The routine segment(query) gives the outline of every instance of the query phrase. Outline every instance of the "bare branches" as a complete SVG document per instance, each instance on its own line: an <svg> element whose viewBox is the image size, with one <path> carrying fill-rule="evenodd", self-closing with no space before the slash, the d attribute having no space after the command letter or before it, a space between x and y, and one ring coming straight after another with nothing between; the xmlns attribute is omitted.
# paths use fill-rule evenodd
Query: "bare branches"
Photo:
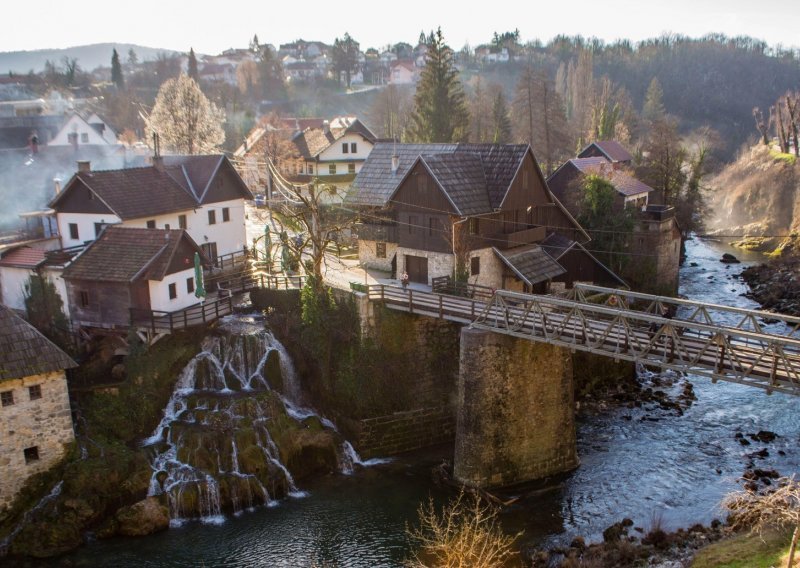
<svg viewBox="0 0 800 568"><path fill-rule="evenodd" d="M410 568L423 568L427 567L448 568L452 567L489 568L508 566L509 561L518 554L513 545L519 534L513 535L505 534L499 524L496 509L492 506L484 503L478 495L468 495L462 491L457 498L438 512L431 498L419 507L418 512L420 526L406 529L407 535L415 546L413 557L405 563Z"/></svg>

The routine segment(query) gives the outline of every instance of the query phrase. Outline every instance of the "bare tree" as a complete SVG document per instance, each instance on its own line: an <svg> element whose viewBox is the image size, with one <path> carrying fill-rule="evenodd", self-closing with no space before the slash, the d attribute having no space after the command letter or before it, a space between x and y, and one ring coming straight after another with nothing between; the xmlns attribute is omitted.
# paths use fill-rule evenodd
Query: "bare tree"
<svg viewBox="0 0 800 568"><path fill-rule="evenodd" d="M509 566L518 552L514 549L513 544L519 535L508 535L504 533L498 521L497 509L490 505L484 504L478 494L468 495L462 491L457 498L438 512L432 499L418 507L419 527L406 528L407 535L415 548L412 558L406 561L406 566L413 568L425 568L429 567L446 568L466 567L475 568L497 568Z"/></svg>
<svg viewBox="0 0 800 568"><path fill-rule="evenodd" d="M763 113L759 107L754 107L752 111L753 116L755 120L757 130L758 130L761 136L761 140L764 145L768 145L769 143L768 137L769 127L769 121L765 119Z"/></svg>
<svg viewBox="0 0 800 568"><path fill-rule="evenodd" d="M785 528L792 527L793 531L786 567L792 568L800 530L800 483L792 477L778 478L773 487L762 493L755 491L746 490L729 494L723 502L723 506L731 512L730 522L733 527L739 529L748 528L759 533L766 528L774 527Z"/></svg>

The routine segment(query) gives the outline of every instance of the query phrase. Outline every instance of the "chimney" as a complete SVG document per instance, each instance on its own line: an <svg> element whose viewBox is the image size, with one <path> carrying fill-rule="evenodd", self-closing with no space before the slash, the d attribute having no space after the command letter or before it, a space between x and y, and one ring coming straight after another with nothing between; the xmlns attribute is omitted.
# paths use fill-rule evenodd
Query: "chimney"
<svg viewBox="0 0 800 568"><path fill-rule="evenodd" d="M77 163L78 169L78 173L90 173L91 171L91 162L88 160L78 160Z"/></svg>
<svg viewBox="0 0 800 568"><path fill-rule="evenodd" d="M164 170L164 165L163 156L157 155L156 156L152 156L151 161L152 166L157 170L161 172L165 171Z"/></svg>
<svg viewBox="0 0 800 568"><path fill-rule="evenodd" d="M53 179L54 185L54 191L57 197L60 193L62 188L61 185L61 179L59 178L55 178Z"/></svg>
<svg viewBox="0 0 800 568"><path fill-rule="evenodd" d="M400 157L395 154L394 154L391 159L391 170L392 174L396 174L398 169L399 169L399 158Z"/></svg>
<svg viewBox="0 0 800 568"><path fill-rule="evenodd" d="M330 124L328 120L324 120L323 122L323 126L322 126L324 134L326 134L326 135L330 133Z"/></svg>

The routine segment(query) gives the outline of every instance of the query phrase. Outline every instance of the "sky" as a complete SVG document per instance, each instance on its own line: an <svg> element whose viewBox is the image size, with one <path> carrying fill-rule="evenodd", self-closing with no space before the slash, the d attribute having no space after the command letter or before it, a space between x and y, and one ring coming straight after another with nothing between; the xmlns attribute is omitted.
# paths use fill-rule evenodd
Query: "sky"
<svg viewBox="0 0 800 568"><path fill-rule="evenodd" d="M365 49L403 41L414 44L423 28L426 32L441 25L446 40L453 48L489 42L493 33L519 29L522 40L548 40L560 34L596 37L609 41L624 38L636 41L669 33L698 37L710 32L750 36L787 47L800 45L800 0L768 3L758 0L507 0L501 3L490 0L402 0L291 1L259 0L238 0L229 4L217 1L138 0L134 2L110 2L106 0L40 0L36 2L7 2L1 13L6 24L0 37L0 52L76 46L102 42L125 43L183 51L193 47L198 53L215 54L231 47L244 47L256 33L261 43L281 44L298 39L331 41L348 31Z"/></svg>

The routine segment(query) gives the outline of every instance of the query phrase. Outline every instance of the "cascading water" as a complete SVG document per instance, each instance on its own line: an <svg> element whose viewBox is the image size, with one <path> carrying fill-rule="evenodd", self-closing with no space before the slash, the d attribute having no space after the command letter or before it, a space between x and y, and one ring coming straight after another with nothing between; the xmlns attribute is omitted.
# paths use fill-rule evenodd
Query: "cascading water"
<svg viewBox="0 0 800 568"><path fill-rule="evenodd" d="M259 505L274 506L282 496L302 497L308 494L298 488L290 471L280 458L281 454L270 430L281 415L300 424L314 416L326 430L338 433L334 423L300 404L302 397L294 366L286 349L272 334L249 317L226 321L224 334L206 338L201 351L183 368L159 425L143 445L155 448L148 496L166 495L169 504L171 524L176 526L191 518L199 518L207 523L222 523L225 513L238 514ZM341 473L351 474L355 465L364 467L384 463L389 460L361 460L349 442L343 441L336 456ZM273 391L273 387L279 388L284 394Z"/></svg>

